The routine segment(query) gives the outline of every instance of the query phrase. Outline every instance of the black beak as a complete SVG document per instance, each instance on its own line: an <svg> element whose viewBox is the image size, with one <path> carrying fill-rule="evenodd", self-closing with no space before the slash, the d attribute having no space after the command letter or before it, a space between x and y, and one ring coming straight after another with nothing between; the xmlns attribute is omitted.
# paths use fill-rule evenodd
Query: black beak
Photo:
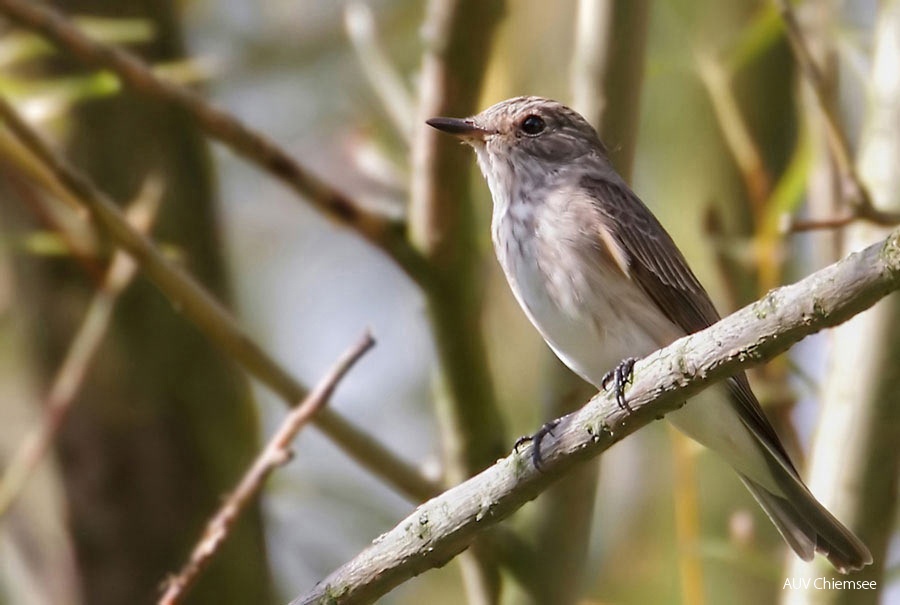
<svg viewBox="0 0 900 605"><path fill-rule="evenodd" d="M425 121L428 125L443 132L463 138L482 138L492 132L478 126L470 119L465 119L438 117Z"/></svg>

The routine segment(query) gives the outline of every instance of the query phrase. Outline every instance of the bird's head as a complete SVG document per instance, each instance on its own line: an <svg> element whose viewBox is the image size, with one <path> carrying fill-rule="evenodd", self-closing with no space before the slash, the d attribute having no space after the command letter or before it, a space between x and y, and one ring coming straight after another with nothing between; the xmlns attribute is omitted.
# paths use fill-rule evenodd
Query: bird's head
<svg viewBox="0 0 900 605"><path fill-rule="evenodd" d="M554 174L577 166L579 158L590 156L602 161L606 156L605 149L593 127L577 112L558 102L538 97L531 96L512 98L496 104L474 116L466 118L434 118L427 121L430 126L459 138L475 148L481 168L490 183L494 179L533 179L538 175Z"/></svg>

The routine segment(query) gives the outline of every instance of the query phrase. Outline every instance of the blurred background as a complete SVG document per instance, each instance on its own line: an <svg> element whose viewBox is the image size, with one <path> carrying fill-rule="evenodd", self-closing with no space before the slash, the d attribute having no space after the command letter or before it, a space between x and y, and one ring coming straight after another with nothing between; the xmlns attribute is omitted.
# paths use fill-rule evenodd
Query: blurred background
<svg viewBox="0 0 900 605"><path fill-rule="evenodd" d="M490 248L490 197L470 151L427 130L423 119L437 115L465 116L513 95L541 95L571 104L598 127L618 168L667 227L724 315L888 233L864 212L852 178L859 175L875 208L900 212L900 1L805 0L791 5L820 76L814 91L794 57L777 3L755 0L377 1L354 3L319 0L68 0L55 5L93 39L138 53L162 77L188 87L288 150L300 164L368 211L402 227L401 238L423 263L406 266L338 220L330 220L271 173L200 132L194 115L120 83L116 76L37 36L6 0L0 3L0 93L131 215L157 207L150 231L166 257L185 269L234 312L247 335L310 387L367 326L379 342L342 383L329 406L434 481L450 486L507 454L515 439L588 400L592 392L557 362L512 298ZM110 287L111 243L5 133L0 154L0 603L110 604L155 602L165 579L183 564L207 520L287 412L283 399L248 374L138 271L133 281ZM877 562L858 577L877 581L878 591L795 591L782 589L787 578L837 576L827 565L799 565L731 469L659 422L635 434L504 522L525 548L514 565L488 543L393 590L383 603L900 603L895 532L900 398L900 303L895 295L839 329L810 338L750 376L757 394L816 496L868 544ZM259 505L249 509L184 603L278 603L304 592L410 513L418 500L366 470L317 428L301 433L294 460L271 477ZM42 428L47 452L14 463Z"/></svg>

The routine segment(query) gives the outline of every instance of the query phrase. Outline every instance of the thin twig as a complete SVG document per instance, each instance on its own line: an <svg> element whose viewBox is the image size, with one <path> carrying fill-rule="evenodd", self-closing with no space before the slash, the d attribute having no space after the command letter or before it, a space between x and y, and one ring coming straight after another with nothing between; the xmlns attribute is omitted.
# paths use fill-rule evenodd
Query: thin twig
<svg viewBox="0 0 900 605"><path fill-rule="evenodd" d="M357 232L368 241L388 254L416 281L426 279L427 272L421 258L407 242L404 235L405 225L365 209L343 193L312 174L286 151L264 135L243 123L234 115L216 107L188 88L160 78L143 61L125 50L93 40L83 33L65 15L32 0L0 0L0 11L18 24L40 33L78 60L88 65L109 70L116 74L124 85L142 94L173 105L188 113L203 131L285 183L327 216Z"/></svg>
<svg viewBox="0 0 900 605"><path fill-rule="evenodd" d="M893 580L885 570L892 556L898 499L897 480L900 475L900 392L897 369L900 352L900 296L893 296L831 333L817 421L806 466L807 485L821 496L821 503L867 544L875 563L852 577L857 581L870 581L872 586L884 586ZM897 85L898 40L900 36L900 0L879 1L872 29L871 64L864 80L867 96L855 167L882 209L900 212L900 90ZM858 222L840 233L843 251L863 248L884 236L885 229ZM823 576L821 566L793 559L780 575L805 581ZM822 601L809 591L787 591L796 593L783 602L792 605L811 605ZM856 603L878 600L872 597L854 599L846 594L827 598L833 602Z"/></svg>
<svg viewBox="0 0 900 605"><path fill-rule="evenodd" d="M463 116L475 113L488 61L492 38L505 8L504 0L429 0L421 32L424 45L419 83L418 116L412 144L412 174L409 222L410 241L434 269L435 280L424 290L439 364L440 379L436 395L440 433L445 454L448 483L455 484L493 463L506 449L505 433L488 364L482 324L483 281L477 278L480 271L479 247L474 243L475 218L468 176L472 164L468 151L424 124L426 119L437 116ZM478 542L460 562L466 593L470 603L496 604L500 590L500 576L492 555Z"/></svg>
<svg viewBox="0 0 900 605"><path fill-rule="evenodd" d="M372 602L411 577L446 562L466 548L482 532L505 519L577 465L596 456L645 425L673 410L708 386L749 367L768 361L806 336L841 323L900 288L900 230L895 230L889 237L794 284L771 291L765 297L704 330L680 339L635 364L633 383L628 391L629 411L621 408L610 393L601 392L580 410L563 418L542 445L542 463L540 471L530 463L531 447L519 449L481 473L424 504L307 593L296 598L290 605L326 604L343 605Z"/></svg>
<svg viewBox="0 0 900 605"><path fill-rule="evenodd" d="M415 104L396 66L391 62L378 37L371 9L365 3L353 2L346 6L344 13L345 30L355 52L361 68L370 85L380 99L385 110L392 121L396 129L407 143L411 143L414 125L411 116L415 115Z"/></svg>
<svg viewBox="0 0 900 605"><path fill-rule="evenodd" d="M159 605L175 605L181 601L200 574L208 565L224 543L238 518L251 501L259 493L270 474L278 467L288 462L292 458L291 444L301 429L313 419L327 403L339 383L356 362L376 344L368 330L358 342L345 352L300 405L291 410L273 436L243 476L234 491L230 494L207 524L204 534L193 549L189 559L178 574L167 580L165 592L159 601Z"/></svg>
<svg viewBox="0 0 900 605"><path fill-rule="evenodd" d="M787 220L781 231L787 233L795 233L808 231L832 229L840 228L852 223L860 218L854 213L850 213L843 216L826 219L799 219L791 215L787 215Z"/></svg>
<svg viewBox="0 0 900 605"><path fill-rule="evenodd" d="M131 282L137 268L131 257L119 250L114 255L101 286L90 303L84 319L68 350L66 355L55 376L45 402L42 421L27 436L10 460L0 480L0 518L6 513L21 493L28 481L50 448L81 387L97 351L105 336L118 298ZM148 232L155 219L161 198L159 183L150 179L128 211L129 222L139 231Z"/></svg>
<svg viewBox="0 0 900 605"><path fill-rule="evenodd" d="M678 564L680 580L681 602L693 605L701 605L705 604L703 566L699 551L700 539L700 512L696 471L696 443L669 424L668 430L672 455L673 477L673 495L675 515L675 533L678 546Z"/></svg>
<svg viewBox="0 0 900 605"><path fill-rule="evenodd" d="M645 75L645 61L651 0L578 0L574 23L574 36L570 69L571 106L591 123L607 146L610 160L626 181L631 181L637 142L641 91ZM534 543L530 577L524 587L531 603L553 603L557 605L574 605L582 601L587 570L597 566L597 558L589 556L593 533L590 529L597 518L595 503L601 476L599 459L567 475L538 501L526 527ZM576 409L593 394L594 389L563 364L549 349L545 349L542 371L541 389L543 393L540 419L559 417Z"/></svg>
<svg viewBox="0 0 900 605"><path fill-rule="evenodd" d="M208 338L242 365L248 372L281 396L290 406L306 396L305 388L243 331L230 312L183 269L169 260L151 241L133 229L123 217L119 208L82 173L73 168L62 156L53 151L35 130L23 120L5 98L0 95L0 116L16 139L54 174L59 183L88 208L97 225L118 245L132 256L146 275L170 300L176 308L198 327ZM372 437L353 425L333 410L326 409L316 416L316 425L356 461L406 496L418 502L431 496L438 490L435 484Z"/></svg>
<svg viewBox="0 0 900 605"><path fill-rule="evenodd" d="M851 210L854 219L860 219L883 226L892 226L900 224L900 213L879 210L874 206L869 191L860 178L850 152L848 143L837 116L829 103L825 81L810 51L800 25L788 0L774 0L784 22L789 40L802 73L812 89L813 95L824 119L828 141L843 179L843 198ZM803 229L791 228L795 231L828 228L845 225L846 217L837 217L814 221L806 221Z"/></svg>
<svg viewBox="0 0 900 605"><path fill-rule="evenodd" d="M699 51L694 52L698 75L708 94L726 143L739 169L746 189L754 224L758 226L762 223L766 207L772 188L772 179L763 161L761 152L739 107L731 86L730 77L723 66L709 51Z"/></svg>

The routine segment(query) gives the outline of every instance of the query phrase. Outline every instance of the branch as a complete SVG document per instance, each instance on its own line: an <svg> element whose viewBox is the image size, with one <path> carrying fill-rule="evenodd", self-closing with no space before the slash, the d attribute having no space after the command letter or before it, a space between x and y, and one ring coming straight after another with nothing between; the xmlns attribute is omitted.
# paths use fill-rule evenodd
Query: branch
<svg viewBox="0 0 900 605"><path fill-rule="evenodd" d="M609 154L618 173L631 182L639 121L641 93L645 71L646 42L650 8L650 0L579 0L571 72L572 106L595 127L610 150Z"/></svg>
<svg viewBox="0 0 900 605"><path fill-rule="evenodd" d="M797 18L788 0L775 0L784 22L790 43L802 73L809 84L824 119L829 143L840 171L844 179L844 198L852 212L853 218L862 219L883 226L892 226L900 224L900 213L879 210L873 204L869 191L860 178L852 159L848 143L832 106L829 102L826 83L810 51ZM831 228L845 224L845 217L823 219L817 222L807 221L801 226L806 230L822 228ZM802 230L795 227L791 230Z"/></svg>
<svg viewBox="0 0 900 605"><path fill-rule="evenodd" d="M404 224L367 210L338 190L313 175L288 153L263 134L242 123L236 116L214 106L189 89L160 78L142 61L134 55L119 48L92 40L60 13L31 0L0 0L0 11L16 23L39 33L84 64L111 71L128 87L141 94L175 106L186 112L207 135L222 142L236 153L265 170L304 197L318 210L338 223L350 228L394 259L407 274L416 281L425 279L426 271L421 258L409 245L404 236Z"/></svg>
<svg viewBox="0 0 900 605"><path fill-rule="evenodd" d="M650 0L579 0L574 18L575 29L570 70L571 106L593 124L610 151L609 156L620 175L630 182L636 149L641 91L645 73L646 43ZM528 565L530 572L523 587L532 603L553 603L557 605L576 605L585 590L586 569L596 570L599 561L590 556L591 528L596 518L595 501L601 476L599 459L568 474L543 496L524 526L535 546ZM562 416L580 407L595 391L592 385L585 382L562 363L549 348L545 348L541 362L541 417L546 419Z"/></svg>
<svg viewBox="0 0 900 605"><path fill-rule="evenodd" d="M291 406L305 397L306 389L243 331L229 311L185 271L165 257L152 242L130 226L115 203L94 185L86 176L69 165L65 159L51 149L35 130L30 127L4 98L0 95L0 116L16 139L54 174L62 187L87 207L97 225L119 246L130 254L145 274L198 329L255 377L282 397ZM316 425L361 465L411 499L421 501L435 494L438 489L416 469L332 410L325 409L316 418Z"/></svg>
<svg viewBox="0 0 900 605"><path fill-rule="evenodd" d="M344 12L345 30L355 52L361 68L371 87L381 101L396 130L406 143L411 143L413 124L409 117L415 114L415 104L397 67L392 63L379 38L371 9L365 3L353 2L346 5Z"/></svg>
<svg viewBox="0 0 900 605"><path fill-rule="evenodd" d="M301 429L313 419L327 403L340 381L362 356L374 346L375 342L368 330L358 342L345 352L320 382L299 406L290 411L279 428L242 478L233 493L228 496L224 503L208 523L202 537L193 550L188 561L179 573L168 580L165 592L159 601L159 605L175 605L183 599L189 589L220 549L237 519L253 498L257 496L269 475L278 467L288 462L292 458L291 444Z"/></svg>
<svg viewBox="0 0 900 605"><path fill-rule="evenodd" d="M552 437L544 440L542 472L530 465L530 447L508 456L475 477L418 507L413 513L316 586L312 591L295 599L291 605L369 603L411 577L445 563L468 546L479 533L506 518L577 465L596 456L640 428L674 410L704 388L735 373L775 357L806 336L849 319L900 286L900 230L894 231L887 239L822 270L797 283L771 291L768 295L707 329L681 339L638 362L628 397L631 413L621 409L605 391L598 394L580 410L563 418Z"/></svg>
<svg viewBox="0 0 900 605"><path fill-rule="evenodd" d="M504 453L506 441L483 338L482 318L483 281L480 277L480 256L475 234L476 224L468 178L472 165L467 149L424 124L426 119L437 116L462 116L474 114L491 49L491 40L505 8L504 0L429 0L422 32L425 49L422 59L418 116L412 142L412 174L408 232L412 243L433 268L433 278L425 291L431 328L439 363L436 404L449 485L456 484L488 466ZM460 563L469 603L495 603L499 594L499 573L480 543Z"/></svg>
<svg viewBox="0 0 900 605"><path fill-rule="evenodd" d="M29 432L22 444L11 457L0 479L0 518L16 500L50 449L78 393L107 332L119 297L131 283L137 268L131 258L123 252L116 251L98 290L93 297L83 320L67 351L64 359L55 375L44 405L43 416L39 425ZM160 179L149 179L127 212L129 222L141 232L149 231L156 217L162 193Z"/></svg>
<svg viewBox="0 0 900 605"><path fill-rule="evenodd" d="M731 84L731 76L720 61L709 50L695 50L694 55L697 73L710 99L714 113L726 144L742 177L750 207L750 213L756 226L761 225L772 188L772 179L764 163L760 149L740 108Z"/></svg>
<svg viewBox="0 0 900 605"><path fill-rule="evenodd" d="M503 451L504 441L485 354L481 326L481 281L477 275L479 265L468 176L471 164L468 150L426 125L425 119L440 115L471 115L475 110L493 32L502 14L503 2L496 0L431 0L423 29L426 49L422 65L420 105L413 148L413 176L410 212L410 236L414 244L432 264L435 276L426 293L440 364L445 398L452 409L449 413L458 443L451 447L451 481L467 477L493 462Z"/></svg>
<svg viewBox="0 0 900 605"><path fill-rule="evenodd" d="M900 439L900 376L896 370L900 351L900 297L892 297L830 333L829 354L816 430L811 444L807 472L808 486L818 494L822 503L864 541L873 555L874 563L852 576L853 580L870 580L881 586L894 575L887 565L892 540L897 502L900 459L897 444ZM900 211L900 175L895 168L900 160L900 93L896 78L897 41L900 34L900 0L880 2L874 28L872 64L866 81L867 103L857 156L857 169L881 210ZM840 233L844 250L859 249L886 235L884 228L859 222ZM839 593L815 596L799 590L790 599L791 605L876 602L877 595L862 599ZM807 578L822 576L821 562L790 561L784 572L788 577Z"/></svg>

